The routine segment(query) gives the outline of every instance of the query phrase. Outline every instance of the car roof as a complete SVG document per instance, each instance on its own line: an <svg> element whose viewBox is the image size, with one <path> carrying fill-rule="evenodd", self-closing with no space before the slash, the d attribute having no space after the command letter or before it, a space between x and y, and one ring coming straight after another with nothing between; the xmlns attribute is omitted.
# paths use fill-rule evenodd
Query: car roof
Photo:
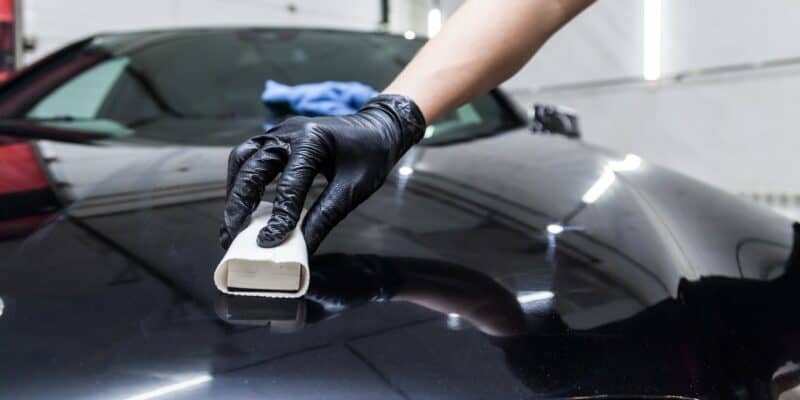
<svg viewBox="0 0 800 400"><path fill-rule="evenodd" d="M383 37L391 39L425 42L428 38L420 37L408 39L401 35L383 31L353 30L326 28L308 28L261 26L230 26L208 27L196 27L164 28L140 30L100 32L82 40L90 39L92 44L103 48L114 53L127 50L129 46L148 43L154 40L166 40L182 38L190 38L196 36L204 36L210 34L223 34L252 32L299 33L312 33L345 34Z"/></svg>

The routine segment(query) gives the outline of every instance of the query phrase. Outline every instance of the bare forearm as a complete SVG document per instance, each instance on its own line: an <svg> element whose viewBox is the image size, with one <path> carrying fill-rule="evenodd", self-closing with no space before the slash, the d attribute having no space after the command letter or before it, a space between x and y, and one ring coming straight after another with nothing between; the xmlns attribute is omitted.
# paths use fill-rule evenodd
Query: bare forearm
<svg viewBox="0 0 800 400"><path fill-rule="evenodd" d="M558 29L591 4L595 0L505 0L501 2L494 0L469 0L454 13L437 36L426 44L404 70L383 92L390 94L400 94L413 98L430 124L444 114L490 90L516 73Z"/></svg>

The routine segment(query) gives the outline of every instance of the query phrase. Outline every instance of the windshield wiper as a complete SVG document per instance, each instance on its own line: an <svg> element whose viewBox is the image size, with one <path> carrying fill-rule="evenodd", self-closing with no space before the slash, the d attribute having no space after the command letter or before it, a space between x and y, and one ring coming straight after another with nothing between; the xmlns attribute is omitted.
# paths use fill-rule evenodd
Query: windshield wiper
<svg viewBox="0 0 800 400"><path fill-rule="evenodd" d="M65 122L82 121L86 121L93 120L93 118L79 117L74 116L65 114L66 115L59 115L44 117L25 117L21 119L27 121L44 122Z"/></svg>
<svg viewBox="0 0 800 400"><path fill-rule="evenodd" d="M29 120L22 119L20 120L0 120L0 136L16 137L30 139L40 139L76 143L86 143L107 138L112 135L95 132L91 132L54 126L40 123L49 121Z"/></svg>

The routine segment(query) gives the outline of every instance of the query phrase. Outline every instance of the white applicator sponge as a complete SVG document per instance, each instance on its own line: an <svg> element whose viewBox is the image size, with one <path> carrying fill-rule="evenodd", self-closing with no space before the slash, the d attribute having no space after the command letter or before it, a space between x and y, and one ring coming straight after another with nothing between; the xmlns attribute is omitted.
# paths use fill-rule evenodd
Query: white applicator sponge
<svg viewBox="0 0 800 400"><path fill-rule="evenodd" d="M285 242L275 248L262 248L257 245L257 237L259 232L266 224L272 212L272 203L262 201L251 216L250 223L235 238L214 272L214 283L221 292L233 295L281 298L295 298L303 296L308 289L309 281L308 255L301 229L302 218Z"/></svg>

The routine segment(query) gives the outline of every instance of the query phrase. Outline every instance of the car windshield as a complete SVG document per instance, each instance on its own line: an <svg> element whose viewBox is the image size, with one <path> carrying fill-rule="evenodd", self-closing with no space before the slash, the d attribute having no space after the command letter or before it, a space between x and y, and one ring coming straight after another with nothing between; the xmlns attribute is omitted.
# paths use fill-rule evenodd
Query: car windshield
<svg viewBox="0 0 800 400"><path fill-rule="evenodd" d="M261 94L268 79L291 85L327 81L359 81L380 91L397 75L424 42L380 34L324 31L239 29L177 32L169 35L154 35L142 41L142 34L101 35L91 43L86 50L100 50L114 55L78 73L33 103L23 115L29 119L40 119L67 125L87 126L86 121L103 121L96 130L108 129L108 134L123 140L143 140L177 143L218 145L237 143L261 128L266 121L291 115L291 110L270 110L261 103ZM519 118L494 94L488 94L448 114L426 130L426 142L432 144L487 135L520 124Z"/></svg>

